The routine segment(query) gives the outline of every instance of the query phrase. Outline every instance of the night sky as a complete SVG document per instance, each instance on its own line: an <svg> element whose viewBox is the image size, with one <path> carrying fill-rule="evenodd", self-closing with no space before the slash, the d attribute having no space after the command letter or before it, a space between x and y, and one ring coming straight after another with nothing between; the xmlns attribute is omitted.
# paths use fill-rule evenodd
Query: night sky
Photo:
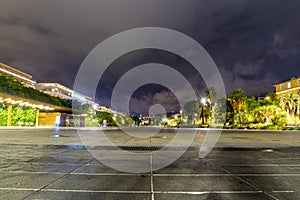
<svg viewBox="0 0 300 200"><path fill-rule="evenodd" d="M91 50L102 41L115 34L129 29L141 27L164 27L179 31L191 37L200 43L208 52L218 66L224 81L227 94L236 88L243 88L248 95L260 96L274 90L274 84L300 74L300 0L294 0L285 1L279 0L196 0L192 1L174 0L153 0L149 1L133 0L81 0L53 0L49 1L31 0L0 1L0 61L29 73L39 82L58 82L72 88L79 67L84 59ZM195 76L187 62L170 53L157 50L140 50L122 56L114 62L99 86L96 100L105 105L109 105L109 97L116 80L125 72L137 65L150 62L162 63L174 67L186 68L184 72L201 97L206 88L201 77ZM174 98L167 89L156 85L151 87L148 85L135 93L131 102L136 105L136 111L141 112L147 105L163 101L172 102ZM88 95L88 91L79 91ZM170 105L170 109L176 109Z"/></svg>

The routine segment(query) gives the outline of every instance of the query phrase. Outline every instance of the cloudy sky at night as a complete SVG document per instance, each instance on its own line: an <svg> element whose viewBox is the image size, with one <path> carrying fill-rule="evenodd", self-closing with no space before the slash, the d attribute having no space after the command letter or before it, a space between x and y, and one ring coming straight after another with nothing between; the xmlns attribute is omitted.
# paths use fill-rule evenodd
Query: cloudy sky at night
<svg viewBox="0 0 300 200"><path fill-rule="evenodd" d="M153 0L149 1L133 0L53 0L49 1L31 0L0 1L0 61L29 73L39 82L58 82L72 88L78 70L83 60L92 49L102 41L115 34L129 29L141 27L164 27L179 31L193 38L203 46L214 60L220 71L228 94L235 88L243 88L248 95L261 95L274 90L273 85L281 81L300 75L300 11L300 0L285 1L279 0L212 0L208 1L202 0L187 1L179 0ZM152 50L141 50L122 56L112 64L98 90L97 100L104 104L109 104L107 100L116 81L122 74L134 66L151 62L162 63L182 70L201 95L205 89L201 77L195 76L187 62L167 52ZM138 90L132 102L139 105L138 111L150 104L158 103L163 101L172 102L174 98L169 90L156 86L146 86L139 92ZM180 92L184 98L184 89ZM80 91L84 93L88 95L88 91Z"/></svg>

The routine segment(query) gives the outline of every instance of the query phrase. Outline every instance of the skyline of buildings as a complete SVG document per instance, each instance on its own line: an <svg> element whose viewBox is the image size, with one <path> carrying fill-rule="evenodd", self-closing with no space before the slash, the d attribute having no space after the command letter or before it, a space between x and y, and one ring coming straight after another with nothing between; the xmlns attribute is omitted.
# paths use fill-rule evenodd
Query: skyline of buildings
<svg viewBox="0 0 300 200"><path fill-rule="evenodd" d="M4 74L12 76L23 84L24 86L32 88L55 97L58 97L62 99L76 100L84 104L88 104L93 105L93 108L103 112L108 112L113 113L114 111L104 106L101 106L92 99L92 98L82 94L67 87L59 83L55 83L49 82L39 83L29 74L20 70L10 66L0 61L0 74ZM295 94L299 93L300 89L300 76L296 77L293 77L290 79L279 83L274 85L276 95L279 96L291 92Z"/></svg>
<svg viewBox="0 0 300 200"><path fill-rule="evenodd" d="M89 97L79 93L61 84L57 83L37 83L36 86L36 90L38 90L45 93L55 97L58 97L62 99L76 100L82 103L83 104L94 104L95 102Z"/></svg>
<svg viewBox="0 0 300 200"><path fill-rule="evenodd" d="M67 87L59 83L38 83L33 79L32 75L29 74L10 66L1 62L0 63L0 74L4 74L7 75L12 76L19 81L26 87L29 87L50 95L56 97L63 99L76 100L82 103L82 104L86 104L97 105L97 109L100 105L94 101L91 97L86 96Z"/></svg>

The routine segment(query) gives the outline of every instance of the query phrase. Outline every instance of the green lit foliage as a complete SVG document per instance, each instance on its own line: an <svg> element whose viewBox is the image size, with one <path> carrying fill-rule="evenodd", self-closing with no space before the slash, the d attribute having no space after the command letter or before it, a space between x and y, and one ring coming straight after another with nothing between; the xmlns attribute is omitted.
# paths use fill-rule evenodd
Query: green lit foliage
<svg viewBox="0 0 300 200"><path fill-rule="evenodd" d="M107 125L110 126L115 126L117 125L114 119L113 120L113 115L112 113L102 112L96 112L96 117L99 124L101 126L103 125L103 121L105 120L107 121Z"/></svg>
<svg viewBox="0 0 300 200"><path fill-rule="evenodd" d="M234 89L236 90L232 91L231 95L229 98L230 103L232 108L233 114L232 112L233 119L233 123L234 125L243 124L247 123L247 115L245 111L245 102L247 99L247 97L244 91L240 89Z"/></svg>
<svg viewBox="0 0 300 200"><path fill-rule="evenodd" d="M188 117L187 118L186 125L192 125L195 120L195 119L193 118L198 117L200 110L199 111L200 103L197 101L191 101L184 104L184 115Z"/></svg>
<svg viewBox="0 0 300 200"><path fill-rule="evenodd" d="M287 94L281 95L280 100L280 105L284 111L285 110L288 114L290 118L294 117L296 115L300 115L299 111L300 103L300 95L298 94L289 93Z"/></svg>
<svg viewBox="0 0 300 200"><path fill-rule="evenodd" d="M0 126L6 126L7 124L8 108L8 106L4 104L0 104Z"/></svg>
<svg viewBox="0 0 300 200"><path fill-rule="evenodd" d="M11 117L11 125L14 126L32 126L35 124L36 118L36 110L31 108L24 108L16 106L13 106Z"/></svg>
<svg viewBox="0 0 300 200"><path fill-rule="evenodd" d="M36 119L36 110L31 108L24 108L16 106L13 106L12 112L11 115L11 125L14 126L31 126L35 125ZM7 125L8 111L8 105L0 104L0 126L5 126Z"/></svg>
<svg viewBox="0 0 300 200"><path fill-rule="evenodd" d="M91 104L81 104L80 102L73 100L71 107L72 108L75 110L81 111L81 112L93 114L93 109Z"/></svg>
<svg viewBox="0 0 300 200"><path fill-rule="evenodd" d="M167 114L158 114L160 115L151 116L150 125L159 126L165 126L166 124L165 119L167 118L166 115Z"/></svg>
<svg viewBox="0 0 300 200"><path fill-rule="evenodd" d="M135 123L134 122L131 117L130 115L120 114L114 114L114 118L118 126L131 126Z"/></svg>
<svg viewBox="0 0 300 200"><path fill-rule="evenodd" d="M240 89L234 89L236 90L232 91L231 96L229 97L231 105L232 105L233 110L234 114L236 114L244 109L244 105L247 98L247 97L244 91Z"/></svg>
<svg viewBox="0 0 300 200"><path fill-rule="evenodd" d="M99 126L97 118L92 117L94 116L90 116L86 118L86 125L89 127L95 127Z"/></svg>
<svg viewBox="0 0 300 200"><path fill-rule="evenodd" d="M210 87L205 91L206 97L206 99L212 104L214 102L217 97L217 93L215 88L214 87Z"/></svg>
<svg viewBox="0 0 300 200"><path fill-rule="evenodd" d="M220 124L218 123L223 123L225 118L226 118L226 112L223 112L227 110L226 100L224 97L223 99L217 100L216 101L213 106L212 109L212 115L213 123Z"/></svg>
<svg viewBox="0 0 300 200"><path fill-rule="evenodd" d="M137 116L132 115L131 118L134 122L134 126L135 125L139 126L141 122L141 119Z"/></svg>
<svg viewBox="0 0 300 200"><path fill-rule="evenodd" d="M18 81L13 78L14 77L4 75L0 75L0 93L3 93L15 96L21 97L38 101L51 104L53 105L65 107L70 108L72 108L72 102L71 100L61 99L57 97L54 97L39 91L32 88L25 87Z"/></svg>
<svg viewBox="0 0 300 200"><path fill-rule="evenodd" d="M212 109L212 107L217 97L217 93L215 88L214 87L210 87L205 91L206 97L207 102L206 103L209 109L209 113L211 113Z"/></svg>
<svg viewBox="0 0 300 200"><path fill-rule="evenodd" d="M275 117L277 114L281 114L282 113L281 108L275 105L263 105L254 109L253 114L254 112L255 122L258 123L265 123L269 124L278 123L276 118L276 120L275 121Z"/></svg>

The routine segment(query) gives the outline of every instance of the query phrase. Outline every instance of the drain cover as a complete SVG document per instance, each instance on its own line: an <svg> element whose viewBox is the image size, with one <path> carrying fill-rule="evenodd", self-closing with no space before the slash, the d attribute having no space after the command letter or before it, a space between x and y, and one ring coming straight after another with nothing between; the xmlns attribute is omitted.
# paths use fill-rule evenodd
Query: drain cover
<svg viewBox="0 0 300 200"><path fill-rule="evenodd" d="M127 151L156 151L160 149L162 147L150 146L121 146L120 148Z"/></svg>

